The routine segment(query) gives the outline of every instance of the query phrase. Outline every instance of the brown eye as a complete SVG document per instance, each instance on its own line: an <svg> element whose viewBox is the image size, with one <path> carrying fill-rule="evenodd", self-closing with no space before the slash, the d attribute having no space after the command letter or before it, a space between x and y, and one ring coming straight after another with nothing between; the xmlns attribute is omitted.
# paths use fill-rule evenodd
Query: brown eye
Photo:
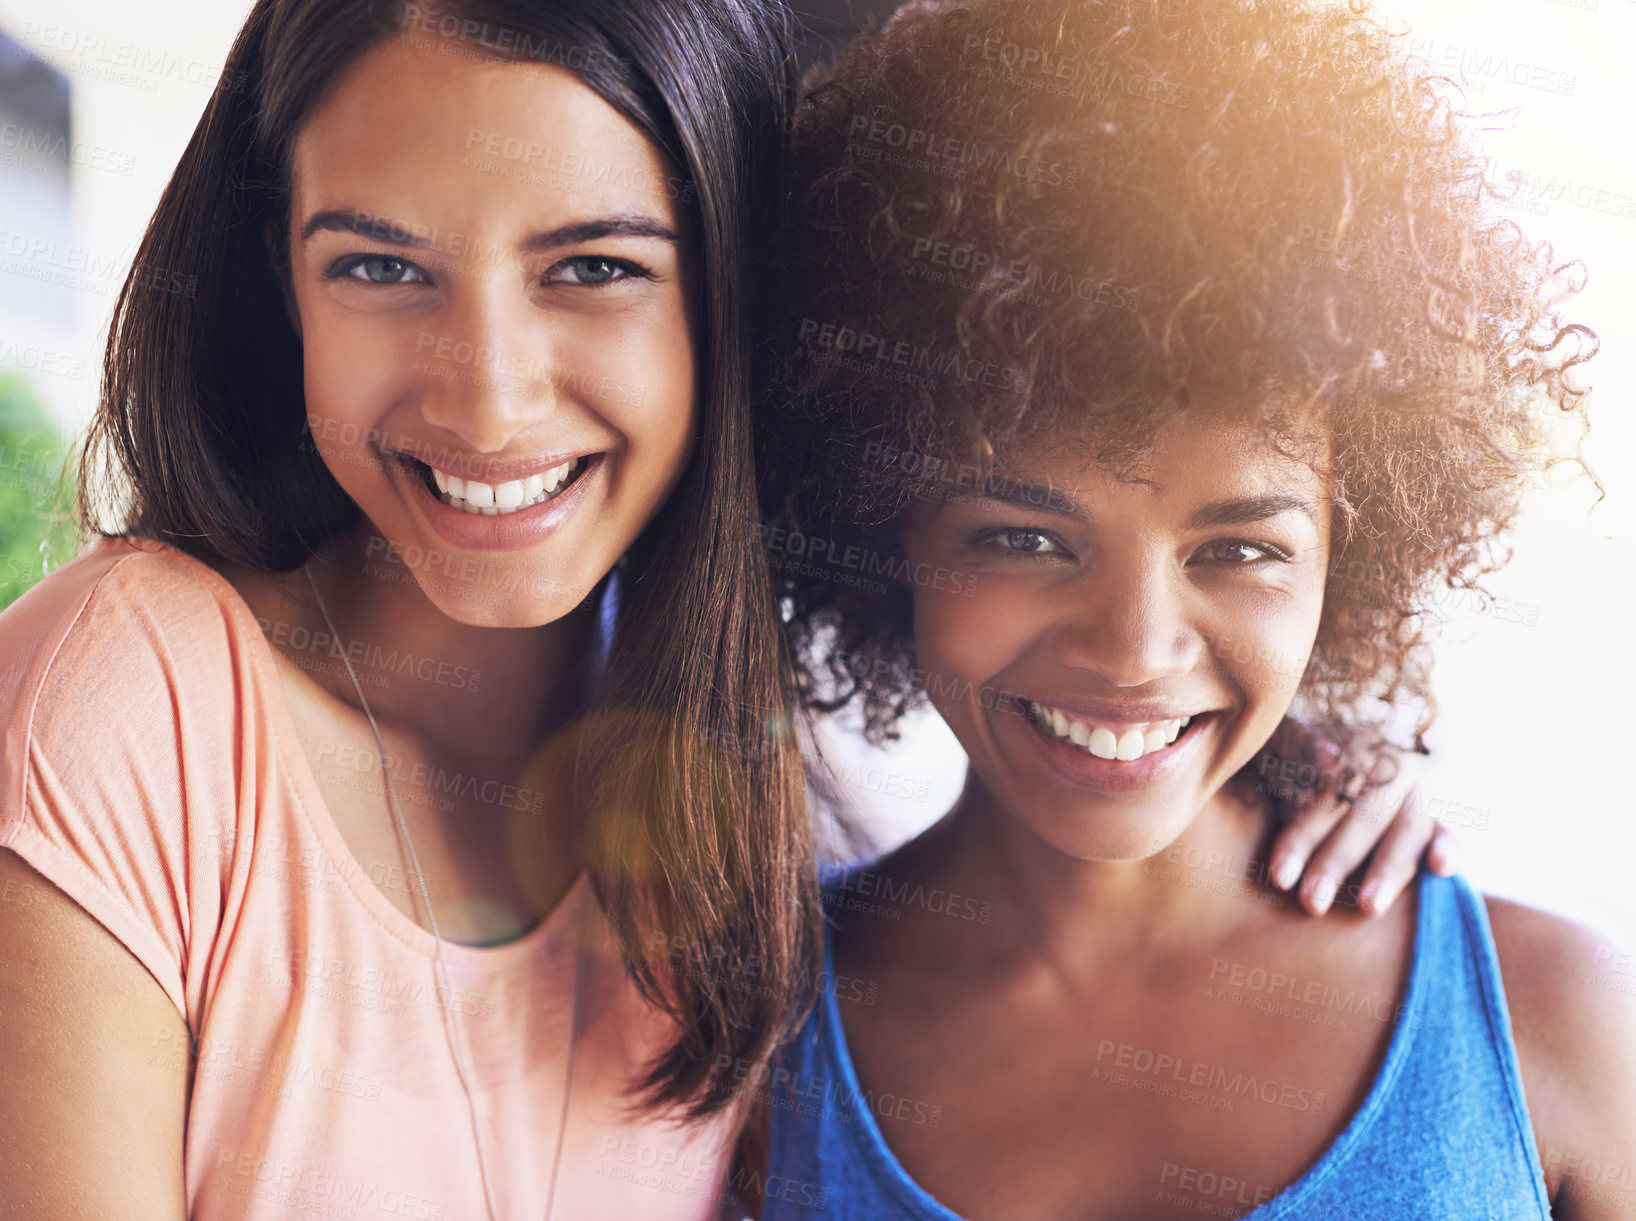
<svg viewBox="0 0 1636 1221"><path fill-rule="evenodd" d="M1048 535L1036 530L1017 529L1005 531L1001 538L1007 549L1024 554L1052 553L1058 550Z"/></svg>
<svg viewBox="0 0 1636 1221"><path fill-rule="evenodd" d="M1236 567L1246 566L1264 560L1287 562L1290 558L1288 553L1272 545L1244 540L1219 540L1209 544L1198 553L1198 557L1207 562Z"/></svg>

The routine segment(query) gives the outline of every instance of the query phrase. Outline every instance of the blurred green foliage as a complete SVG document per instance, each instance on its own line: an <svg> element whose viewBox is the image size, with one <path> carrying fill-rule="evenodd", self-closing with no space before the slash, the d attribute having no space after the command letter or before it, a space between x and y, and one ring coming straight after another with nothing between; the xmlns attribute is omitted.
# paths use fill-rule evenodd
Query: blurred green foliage
<svg viewBox="0 0 1636 1221"><path fill-rule="evenodd" d="M77 551L71 482L63 479L64 463L70 452L39 398L33 393L22 373L0 370L0 608L8 606L47 573L73 557Z"/></svg>

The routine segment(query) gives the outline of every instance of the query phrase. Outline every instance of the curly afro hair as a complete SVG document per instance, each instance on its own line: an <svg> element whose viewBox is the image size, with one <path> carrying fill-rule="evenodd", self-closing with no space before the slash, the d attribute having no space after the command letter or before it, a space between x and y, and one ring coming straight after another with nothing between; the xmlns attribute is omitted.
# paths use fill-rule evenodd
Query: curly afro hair
<svg viewBox="0 0 1636 1221"><path fill-rule="evenodd" d="M883 573L902 555L896 523L915 499L993 476L1010 448L1069 430L1112 470L1138 458L1158 427L1179 414L1244 420L1288 439L1315 408L1331 443L1324 471L1335 501L1333 557L1317 644L1275 749L1374 764L1383 743L1417 747L1433 716L1425 628L1448 590L1472 590L1505 559L1500 544L1531 476L1565 454L1563 433L1584 437L1584 394L1569 371L1595 352L1596 336L1557 312L1584 277L1495 213L1504 196L1460 129L1459 89L1405 59L1400 39L1361 7L1292 0L965 0L912 3L813 75L797 118L787 225L772 266L778 287L762 453L772 518L810 553L773 548L805 698L818 711L860 708L871 740L894 738L899 717L925 697L914 677L910 590L899 582L859 580L856 555Z"/></svg>

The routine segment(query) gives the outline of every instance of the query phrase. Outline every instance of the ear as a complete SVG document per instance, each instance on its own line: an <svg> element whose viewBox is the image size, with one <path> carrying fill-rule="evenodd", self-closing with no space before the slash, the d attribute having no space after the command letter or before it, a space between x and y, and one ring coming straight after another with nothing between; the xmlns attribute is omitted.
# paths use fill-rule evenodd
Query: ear
<svg viewBox="0 0 1636 1221"><path fill-rule="evenodd" d="M282 293L287 317L298 339L303 339L300 315L293 291L287 237L282 237L272 222L263 228L263 238L270 265Z"/></svg>

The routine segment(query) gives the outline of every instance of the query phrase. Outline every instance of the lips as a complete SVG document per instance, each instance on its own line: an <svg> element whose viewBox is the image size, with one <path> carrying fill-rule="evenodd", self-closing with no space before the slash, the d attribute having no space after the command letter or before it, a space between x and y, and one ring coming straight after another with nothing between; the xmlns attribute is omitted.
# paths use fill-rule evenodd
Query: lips
<svg viewBox="0 0 1636 1221"><path fill-rule="evenodd" d="M444 504L475 515L501 516L543 503L561 494L575 477L586 468L583 459L574 459L551 468L543 474L532 474L526 478L490 484L474 479L467 479L434 466L427 469Z"/></svg>
<svg viewBox="0 0 1636 1221"><path fill-rule="evenodd" d="M1191 722L1192 714L1133 723L1127 720L1092 718L1030 700L1027 705L1030 718L1038 728L1056 740L1099 759L1131 762L1164 749L1175 741Z"/></svg>
<svg viewBox="0 0 1636 1221"><path fill-rule="evenodd" d="M1211 731L1223 713L1194 704L1195 712L1176 705L1127 706L1076 700L1077 710L1026 698L1019 700L1027 715L1007 719L1020 725L1020 737L1012 739L1026 758L1033 756L1054 776L1082 792L1114 796L1145 791L1184 771L1206 747ZM1093 735L1104 754L1110 737L1115 745L1112 756L1093 754L1089 746ZM1061 737L1056 732L1055 714L1061 712L1067 732ZM1130 758L1120 758L1119 745L1123 742ZM1074 741L1075 735L1084 739L1083 745ZM1138 742L1142 753L1134 754Z"/></svg>
<svg viewBox="0 0 1636 1221"><path fill-rule="evenodd" d="M564 527L581 503L595 493L600 475L609 455L595 452L582 458L563 459L533 472L516 463L504 470L514 478L497 482L519 484L523 500L513 507L509 502L520 494L515 488L505 493L504 509L500 504L475 505L469 500L474 482L481 485L475 495L486 499L484 489L497 493L495 483L464 476L459 484L440 489L434 469L449 480L448 461L439 457L437 468L400 451L390 455L395 466L410 483L413 496L428 526L450 546L467 551L518 551L532 547ZM566 464L569 472L557 475L553 493L545 493L545 477ZM526 495L533 479L540 479L539 494L531 500ZM457 500L451 493L456 485L465 494ZM466 462L465 469L472 470L480 464Z"/></svg>
<svg viewBox="0 0 1636 1221"><path fill-rule="evenodd" d="M435 469L447 478L456 477L466 482L480 482L494 488L509 482L525 482L534 475L544 479L561 468L577 463L582 467L605 454L594 449L566 448L558 452L523 458L506 459L484 456L464 457L442 446L424 444L405 438L394 438L388 456L428 470Z"/></svg>

